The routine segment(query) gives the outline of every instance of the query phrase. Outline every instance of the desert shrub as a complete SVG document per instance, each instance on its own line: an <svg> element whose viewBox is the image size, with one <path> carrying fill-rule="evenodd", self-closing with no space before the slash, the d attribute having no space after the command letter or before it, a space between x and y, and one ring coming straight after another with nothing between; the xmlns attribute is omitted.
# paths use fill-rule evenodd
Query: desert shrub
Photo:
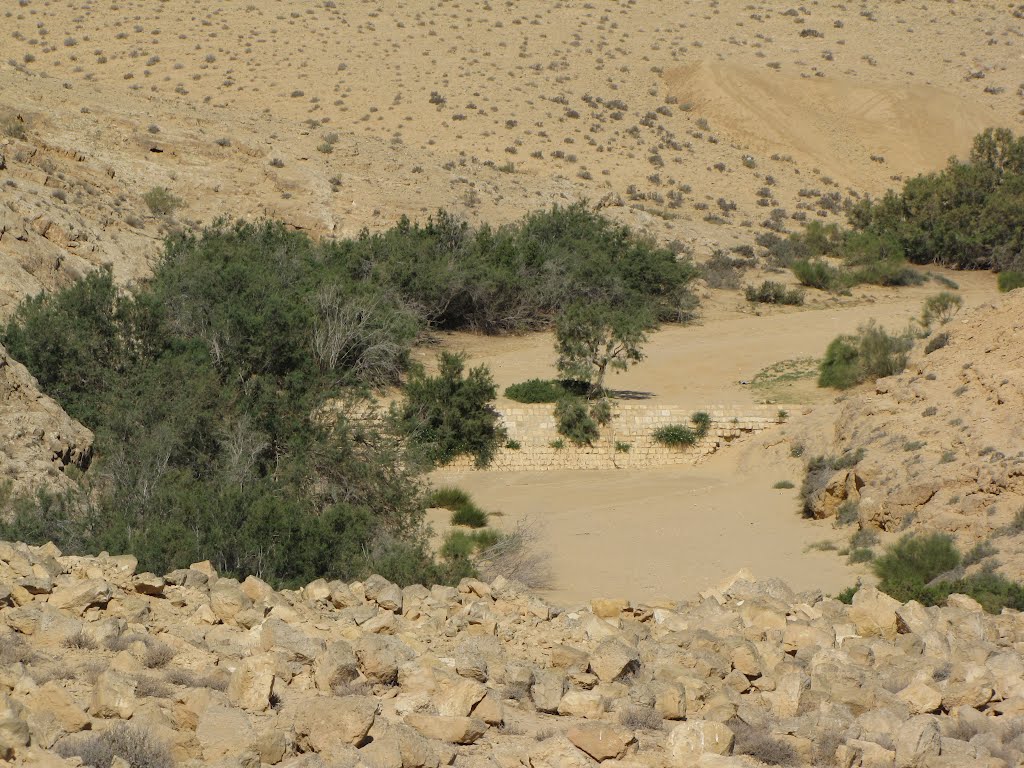
<svg viewBox="0 0 1024 768"><path fill-rule="evenodd" d="M961 564L961 558L949 536L942 534L934 533L922 536L906 535L898 542L888 548L885 554L875 559L874 570L879 579L879 589L903 602L913 599L924 591L925 586L939 575L951 571Z"/></svg>
<svg viewBox="0 0 1024 768"><path fill-rule="evenodd" d="M852 603L853 597L859 589L859 585L855 585L847 588L838 593L835 597L836 600L848 605Z"/></svg>
<svg viewBox="0 0 1024 768"><path fill-rule="evenodd" d="M963 564L965 567L973 565L997 554L997 550L993 544L988 540L984 540L974 545L963 557Z"/></svg>
<svg viewBox="0 0 1024 768"><path fill-rule="evenodd" d="M791 766L800 764L798 755L793 747L784 741L770 735L765 729L756 727L749 724L737 717L733 717L726 723L735 735L734 754L748 755L767 765Z"/></svg>
<svg viewBox="0 0 1024 768"><path fill-rule="evenodd" d="M153 641L147 644L147 649L144 655L143 662L144 666L150 669L164 667L174 658L175 652L171 647L160 641Z"/></svg>
<svg viewBox="0 0 1024 768"><path fill-rule="evenodd" d="M143 195L143 199L150 211L156 215L170 215L184 204L184 201L176 196L164 187L156 186L151 189Z"/></svg>
<svg viewBox="0 0 1024 768"><path fill-rule="evenodd" d="M451 525L460 525L475 528L482 528L487 524L488 514L474 505L472 506L463 506L453 511L451 518Z"/></svg>
<svg viewBox="0 0 1024 768"><path fill-rule="evenodd" d="M794 483L788 480L782 480L775 483L772 487L775 489L791 489L795 487Z"/></svg>
<svg viewBox="0 0 1024 768"><path fill-rule="evenodd" d="M1024 271L1008 270L999 273L997 280L998 289L1002 292L1008 292L1019 288L1024 287Z"/></svg>
<svg viewBox="0 0 1024 768"><path fill-rule="evenodd" d="M543 589L551 586L553 577L548 554L543 548L541 529L529 519L520 521L512 531L504 533L497 542L482 551L474 564L481 577L490 581L500 575L511 580L519 582L532 589Z"/></svg>
<svg viewBox="0 0 1024 768"><path fill-rule="evenodd" d="M628 728L635 730L660 730L663 725L663 718L654 708L646 707L631 706L622 710L619 715L619 723Z"/></svg>
<svg viewBox="0 0 1024 768"><path fill-rule="evenodd" d="M909 331L901 334L891 334L871 322L860 328L856 336L842 335L835 338L829 345L821 363L818 382L819 386L846 389L870 379L886 377L900 372L905 368L908 354L914 340Z"/></svg>
<svg viewBox="0 0 1024 768"><path fill-rule="evenodd" d="M792 262L791 269L800 283L805 286L831 292L841 292L847 288L847 283L840 270L821 259L800 259Z"/></svg>
<svg viewBox="0 0 1024 768"><path fill-rule="evenodd" d="M961 297L948 291L943 291L925 300L923 308L921 321L924 326L928 327L937 321L941 324L945 324L951 321L962 307L963 301Z"/></svg>
<svg viewBox="0 0 1024 768"><path fill-rule="evenodd" d="M553 380L530 379L530 380L511 385L505 389L505 395L508 399L523 403L555 403L567 392L561 382Z"/></svg>
<svg viewBox="0 0 1024 768"><path fill-rule="evenodd" d="M486 525L489 515L475 504L469 494L457 488L450 486L443 486L433 490L427 495L425 504L429 507L442 508L452 510L451 525L461 525L473 528L481 528Z"/></svg>
<svg viewBox="0 0 1024 768"><path fill-rule="evenodd" d="M873 561L875 554L872 549L865 547L860 547L850 550L848 556L848 564L854 564Z"/></svg>
<svg viewBox="0 0 1024 768"><path fill-rule="evenodd" d="M431 463L442 465L463 454L474 455L477 466L482 467L488 464L505 438L504 432L499 423L500 417L491 405L496 396L496 387L487 368L481 365L465 373L465 356L443 351L438 359L438 375L430 376L421 369L414 369L406 385L406 402L401 410L400 421L403 431Z"/></svg>
<svg viewBox="0 0 1024 768"><path fill-rule="evenodd" d="M564 436L577 445L588 445L598 438L600 433L598 423L592 416L587 401L579 397L567 395L559 399L555 406L554 411L558 433Z"/></svg>
<svg viewBox="0 0 1024 768"><path fill-rule="evenodd" d="M950 337L948 333L942 332L931 337L927 343L924 350L926 355L944 347L948 344Z"/></svg>
<svg viewBox="0 0 1024 768"><path fill-rule="evenodd" d="M700 275L711 288L734 290L739 289L743 275L749 265L746 260L730 258L724 251L716 250L700 267Z"/></svg>
<svg viewBox="0 0 1024 768"><path fill-rule="evenodd" d="M55 750L63 758L80 757L83 764L97 768L109 768L115 757L121 758L132 768L172 768L174 763L168 747L156 739L147 731L138 726L126 723L117 723L112 727L96 735L88 735L80 734L63 740L56 745Z"/></svg>
<svg viewBox="0 0 1024 768"><path fill-rule="evenodd" d="M748 285L745 289L745 297L749 302L785 305L802 305L804 301L804 293L799 289L788 289L782 283L766 280L759 286Z"/></svg>
<svg viewBox="0 0 1024 768"><path fill-rule="evenodd" d="M691 417L692 425L674 424L666 425L654 431L653 436L655 441L669 447L691 447L706 435L710 425L710 416L703 412L696 412Z"/></svg>

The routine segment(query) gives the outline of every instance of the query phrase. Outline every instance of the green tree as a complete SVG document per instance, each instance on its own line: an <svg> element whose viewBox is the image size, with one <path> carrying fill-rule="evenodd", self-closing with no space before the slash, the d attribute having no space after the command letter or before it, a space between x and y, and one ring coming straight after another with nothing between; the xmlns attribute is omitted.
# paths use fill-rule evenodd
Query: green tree
<svg viewBox="0 0 1024 768"><path fill-rule="evenodd" d="M625 370L643 359L642 345L647 341L646 333L657 325L649 313L638 307L617 307L607 304L589 302L572 304L559 318L555 326L557 367L564 378L588 382L592 396L600 395L604 392L605 378L609 371Z"/></svg>

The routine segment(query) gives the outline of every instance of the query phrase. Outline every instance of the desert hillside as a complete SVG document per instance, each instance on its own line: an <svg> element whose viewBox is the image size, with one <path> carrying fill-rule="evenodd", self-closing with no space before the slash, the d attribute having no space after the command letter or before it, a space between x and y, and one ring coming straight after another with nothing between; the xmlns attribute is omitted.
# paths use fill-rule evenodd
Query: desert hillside
<svg viewBox="0 0 1024 768"><path fill-rule="evenodd" d="M852 195L879 194L909 175L939 168L984 126L1020 126L1020 22L1010 5L866 3L858 7L780 6L727 2L573 4L532 2L430 6L404 2L362 4L250 2L209 5L194 2L118 3L116 8L27 0L3 11L5 65L0 71L0 177L5 188L0 220L0 313L7 314L19 298L74 278L92 266L110 262L126 283L147 275L170 214L182 223L210 221L220 216L277 217L317 235L348 235L389 226L402 214L421 220L441 206L474 221L507 222L535 209L582 198L664 242L677 241L702 256L719 246L750 244L757 232L807 220L841 220L841 201ZM171 193L151 207L142 198L156 186Z"/></svg>

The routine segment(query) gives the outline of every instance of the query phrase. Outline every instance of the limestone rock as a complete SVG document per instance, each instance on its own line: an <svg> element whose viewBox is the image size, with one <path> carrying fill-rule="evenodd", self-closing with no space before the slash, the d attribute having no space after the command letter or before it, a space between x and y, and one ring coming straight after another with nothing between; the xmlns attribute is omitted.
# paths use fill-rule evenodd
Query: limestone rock
<svg viewBox="0 0 1024 768"><path fill-rule="evenodd" d="M666 755L671 765L684 767L691 765L704 754L728 755L732 753L735 740L735 736L731 729L722 723L702 720L693 720L676 725L669 734L666 743Z"/></svg>
<svg viewBox="0 0 1024 768"><path fill-rule="evenodd" d="M426 738L458 744L473 744L487 731L488 725L481 719L470 717L461 717L441 716L415 713L406 716L405 722Z"/></svg>
<svg viewBox="0 0 1024 768"><path fill-rule="evenodd" d="M600 723L585 723L569 729L566 733L566 737L577 747L599 762L613 758L620 758L624 756L630 746L636 742L633 732L627 728L615 725Z"/></svg>
<svg viewBox="0 0 1024 768"><path fill-rule="evenodd" d="M875 636L891 639L896 636L898 627L896 610L900 608L900 603L887 595L870 586L862 587L854 594L850 611L850 618L856 626L859 634L866 637Z"/></svg>
<svg viewBox="0 0 1024 768"><path fill-rule="evenodd" d="M609 639L599 643L590 657L590 670L603 682L613 682L629 675L638 670L640 666L640 658L636 649L617 639Z"/></svg>
<svg viewBox="0 0 1024 768"><path fill-rule="evenodd" d="M319 697L308 700L299 705L295 718L295 730L301 741L314 751L328 756L341 747L358 745L363 741L373 724L378 708L377 700L367 696L345 696L329 698Z"/></svg>
<svg viewBox="0 0 1024 768"><path fill-rule="evenodd" d="M232 673L227 691L228 700L232 705L251 712L262 712L268 710L275 683L275 663L272 657L262 655L248 658L242 661Z"/></svg>
<svg viewBox="0 0 1024 768"><path fill-rule="evenodd" d="M88 579L66 586L57 587L49 597L48 604L52 607L82 615L89 607L100 606L105 606L110 600L113 594L111 585L103 579Z"/></svg>
<svg viewBox="0 0 1024 768"><path fill-rule="evenodd" d="M136 680L123 673L108 669L99 676L93 689L89 710L93 717L130 719L134 713L136 702L135 690L137 684Z"/></svg>

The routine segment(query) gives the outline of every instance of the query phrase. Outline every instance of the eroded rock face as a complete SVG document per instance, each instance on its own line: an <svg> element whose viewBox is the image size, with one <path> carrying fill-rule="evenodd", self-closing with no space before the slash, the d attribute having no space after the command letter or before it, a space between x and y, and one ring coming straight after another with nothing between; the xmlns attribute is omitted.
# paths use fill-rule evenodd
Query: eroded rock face
<svg viewBox="0 0 1024 768"><path fill-rule="evenodd" d="M813 594L796 595L782 583L739 573L693 603L649 607L612 599L595 601L587 608L560 611L504 580L430 589L407 587L398 596L385 579L349 584L317 582L297 591L276 591L258 580L221 578L208 562L164 576L137 573L134 557L66 557L56 548L0 542L0 754L18 765L65 765L56 754L112 728L129 728L179 764L315 766L552 766L754 766L748 754L778 757L795 766L1010 766L1024 761L1024 621L1019 614L987 615L970 599L955 595L944 608L899 603L869 587L858 592L850 606ZM29 574L52 581L49 592L20 586ZM394 634L376 634L374 620L383 617Z"/></svg>
<svg viewBox="0 0 1024 768"><path fill-rule="evenodd" d="M58 403L40 391L38 383L22 364L12 358L0 344L0 482L11 482L15 491L25 491L39 484L61 489L71 484L63 471L70 466L83 470L88 468L92 455L93 433L65 413Z"/></svg>

